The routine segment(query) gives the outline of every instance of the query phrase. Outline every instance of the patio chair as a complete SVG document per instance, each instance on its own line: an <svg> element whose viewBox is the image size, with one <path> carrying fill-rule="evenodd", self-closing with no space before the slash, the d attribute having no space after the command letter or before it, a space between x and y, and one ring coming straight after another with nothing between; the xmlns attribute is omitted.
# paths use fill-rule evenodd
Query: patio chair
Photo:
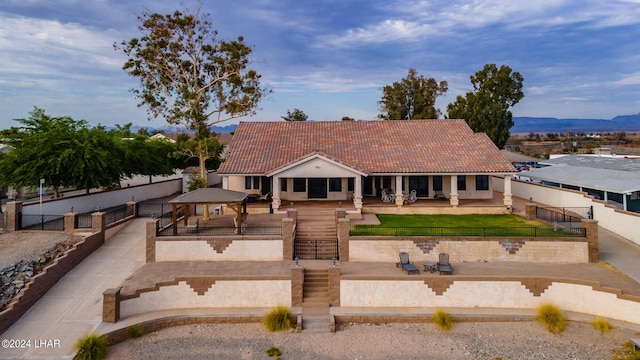
<svg viewBox="0 0 640 360"><path fill-rule="evenodd" d="M262 195L258 197L258 201L265 201L269 200L271 196L271 192L267 192L269 193Z"/></svg>
<svg viewBox="0 0 640 360"><path fill-rule="evenodd" d="M386 190L382 190L382 194L381 199L383 202L390 202L392 201L392 197L391 194L387 193L387 191Z"/></svg>
<svg viewBox="0 0 640 360"><path fill-rule="evenodd" d="M398 266L396 267L401 266L403 271L407 271L408 275L413 274L411 273L419 274L419 270L414 264L410 262L409 258L409 254L406 252L400 252L399 255L400 261L395 265Z"/></svg>
<svg viewBox="0 0 640 360"><path fill-rule="evenodd" d="M417 199L417 192L414 188L414 190L411 190L410 194L408 199L410 203L414 203Z"/></svg>
<svg viewBox="0 0 640 360"><path fill-rule="evenodd" d="M440 274L440 275L445 274L452 275L452 269L451 265L449 261L449 255L446 253L440 253L438 259L437 267Z"/></svg>
<svg viewBox="0 0 640 360"><path fill-rule="evenodd" d="M241 221L241 225L240 225L242 229L241 228L242 233L244 233L246 229L247 226L246 219L244 219ZM235 228L238 228L238 221L237 217L233 217L234 225Z"/></svg>

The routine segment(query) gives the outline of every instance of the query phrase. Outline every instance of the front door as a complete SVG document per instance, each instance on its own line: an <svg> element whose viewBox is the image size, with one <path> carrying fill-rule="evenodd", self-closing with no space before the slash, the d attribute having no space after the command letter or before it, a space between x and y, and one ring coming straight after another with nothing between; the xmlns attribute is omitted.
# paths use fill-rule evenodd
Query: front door
<svg viewBox="0 0 640 360"><path fill-rule="evenodd" d="M327 178L308 178L308 199L327 199Z"/></svg>
<svg viewBox="0 0 640 360"><path fill-rule="evenodd" d="M269 177L263 176L261 179L261 195L265 195L271 192L271 178Z"/></svg>

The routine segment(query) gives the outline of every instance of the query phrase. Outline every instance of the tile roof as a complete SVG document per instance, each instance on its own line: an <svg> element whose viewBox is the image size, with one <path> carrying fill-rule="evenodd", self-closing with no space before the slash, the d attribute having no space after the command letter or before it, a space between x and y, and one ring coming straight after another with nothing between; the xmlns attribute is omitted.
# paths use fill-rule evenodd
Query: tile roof
<svg viewBox="0 0 640 360"><path fill-rule="evenodd" d="M240 122L228 147L225 159L218 170L218 174L266 174L313 154L319 154L348 166L369 174L480 173L501 173L516 172L511 164L484 133L474 133L463 120L407 120L389 121L364 121Z"/></svg>

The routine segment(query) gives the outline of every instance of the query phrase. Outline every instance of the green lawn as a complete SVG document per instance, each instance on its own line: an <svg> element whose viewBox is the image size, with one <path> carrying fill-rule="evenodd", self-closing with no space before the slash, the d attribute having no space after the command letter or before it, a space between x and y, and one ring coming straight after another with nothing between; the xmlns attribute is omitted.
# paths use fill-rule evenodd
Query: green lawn
<svg viewBox="0 0 640 360"><path fill-rule="evenodd" d="M539 221L529 221L520 216L514 215L376 215L381 222L381 226L398 227L546 227L545 224Z"/></svg>
<svg viewBox="0 0 640 360"><path fill-rule="evenodd" d="M359 225L352 227L350 234L355 236L362 235L397 236L483 236L544 237L575 236L577 235L560 230L557 230L539 221L530 221L516 215L377 215L382 225Z"/></svg>

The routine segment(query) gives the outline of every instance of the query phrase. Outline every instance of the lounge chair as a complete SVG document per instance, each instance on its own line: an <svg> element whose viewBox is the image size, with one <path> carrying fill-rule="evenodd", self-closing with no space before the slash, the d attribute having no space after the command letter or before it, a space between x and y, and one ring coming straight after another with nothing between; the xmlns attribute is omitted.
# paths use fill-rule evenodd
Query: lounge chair
<svg viewBox="0 0 640 360"><path fill-rule="evenodd" d="M452 275L452 269L451 265L449 261L449 255L445 253L440 253L438 259L439 259L437 265L439 273L442 275L443 273L446 274Z"/></svg>
<svg viewBox="0 0 640 360"><path fill-rule="evenodd" d="M258 201L267 201L269 200L271 196L271 192L267 192L269 193L262 195L258 197Z"/></svg>
<svg viewBox="0 0 640 360"><path fill-rule="evenodd" d="M403 270L407 271L408 275L413 274L411 273L419 274L419 270L418 268L414 266L414 264L410 262L409 258L409 254L406 252L400 252L399 255L400 261L395 265L397 266L401 266Z"/></svg>

